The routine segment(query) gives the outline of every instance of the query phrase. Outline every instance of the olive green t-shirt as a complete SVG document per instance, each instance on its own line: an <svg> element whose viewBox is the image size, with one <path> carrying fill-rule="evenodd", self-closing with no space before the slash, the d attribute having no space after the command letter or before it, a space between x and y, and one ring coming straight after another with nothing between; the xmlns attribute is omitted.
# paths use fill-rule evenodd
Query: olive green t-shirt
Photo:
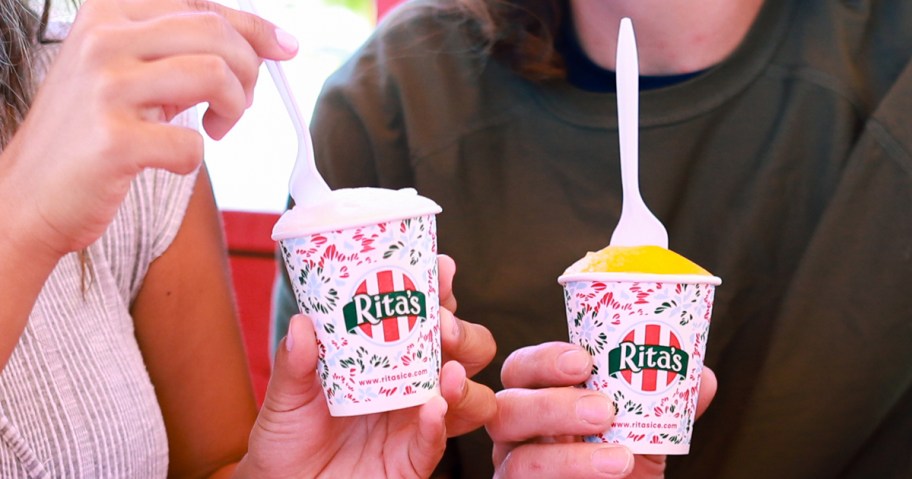
<svg viewBox="0 0 912 479"><path fill-rule="evenodd" d="M724 279L717 291L706 361L718 376L719 392L707 413L696 424L690 456L669 458L669 478L912 478L912 193L912 1L768 0L741 46L720 65L686 82L642 93L640 100L640 186L646 202L669 230L670 247ZM607 245L621 209L615 94L585 92L562 82L530 83L477 50L446 17L418 4L384 23L362 49L327 81L312 124L319 165L332 186L414 187L443 206L438 222L439 251L454 257L458 266L454 288L461 318L488 326L498 343L498 357L478 378L497 388L502 360L517 347L568 338L562 291L555 278L578 257ZM482 430L456 441L452 448L462 478L491 477L490 444Z"/></svg>

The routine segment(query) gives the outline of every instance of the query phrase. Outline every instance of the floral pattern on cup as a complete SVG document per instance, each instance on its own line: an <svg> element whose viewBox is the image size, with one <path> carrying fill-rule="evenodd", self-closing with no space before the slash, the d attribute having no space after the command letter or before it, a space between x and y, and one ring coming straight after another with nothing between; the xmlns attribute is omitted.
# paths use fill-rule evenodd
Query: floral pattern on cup
<svg viewBox="0 0 912 479"><path fill-rule="evenodd" d="M616 410L615 424L607 431L585 439L590 442L607 442L627 445L634 453L653 454L686 454L689 450L715 288L713 284L695 283L691 284L658 282L578 280L564 283L564 294L571 342L581 345L594 357L592 376L585 384L587 388L601 391L611 397Z"/></svg>
<svg viewBox="0 0 912 479"><path fill-rule="evenodd" d="M437 270L436 225L434 215L411 218L281 240L281 249L300 310L314 321L318 342L318 370L331 414L341 416L379 412L422 404L439 392L440 353L439 304Z"/></svg>

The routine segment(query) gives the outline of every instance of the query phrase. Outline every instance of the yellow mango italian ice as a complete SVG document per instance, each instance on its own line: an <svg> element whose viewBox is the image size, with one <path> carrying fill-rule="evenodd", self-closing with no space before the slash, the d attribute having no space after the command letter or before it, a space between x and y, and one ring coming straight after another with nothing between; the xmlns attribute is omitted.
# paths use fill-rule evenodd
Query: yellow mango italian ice
<svg viewBox="0 0 912 479"><path fill-rule="evenodd" d="M712 276L709 272L683 256L670 250L657 246L649 245L645 246L608 246L597 252L589 252L582 260L577 263L577 272L604 272L658 274L691 275L703 275Z"/></svg>

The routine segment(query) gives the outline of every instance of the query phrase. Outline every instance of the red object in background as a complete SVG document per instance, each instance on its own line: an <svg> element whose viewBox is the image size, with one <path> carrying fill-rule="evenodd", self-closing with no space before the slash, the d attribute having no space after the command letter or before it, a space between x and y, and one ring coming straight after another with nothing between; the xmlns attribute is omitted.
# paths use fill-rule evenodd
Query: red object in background
<svg viewBox="0 0 912 479"><path fill-rule="evenodd" d="M276 272L275 243L271 238L272 227L279 218L279 214L234 211L221 211L227 243L232 277L253 387L255 391L258 406L262 404L271 369L271 363L269 353L269 329L272 288Z"/></svg>
<svg viewBox="0 0 912 479"><path fill-rule="evenodd" d="M394 7L400 3L405 0L375 0L376 16L376 21L378 22Z"/></svg>

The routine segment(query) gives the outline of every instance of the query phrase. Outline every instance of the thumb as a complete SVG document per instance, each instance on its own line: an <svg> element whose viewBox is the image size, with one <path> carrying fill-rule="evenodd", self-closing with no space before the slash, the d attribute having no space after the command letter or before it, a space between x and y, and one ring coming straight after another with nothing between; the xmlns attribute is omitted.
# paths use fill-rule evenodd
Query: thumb
<svg viewBox="0 0 912 479"><path fill-rule="evenodd" d="M328 411L323 395L322 387L316 371L318 346L312 321L304 315L298 314L291 318L286 336L280 343L277 349L272 375L269 382L263 407L279 412L285 412L307 407L321 408Z"/></svg>
<svg viewBox="0 0 912 479"><path fill-rule="evenodd" d="M446 436L445 417L448 407L447 403L441 396L435 396L419 408L418 426L415 434L408 449L408 453L411 469L418 472L420 477L430 477L443 455L446 444Z"/></svg>
<svg viewBox="0 0 912 479"><path fill-rule="evenodd" d="M317 344L311 320L303 315L296 315L291 318L287 335L280 343L275 356L273 371L256 425L251 433L248 452L244 467L251 471L252 477L282 477L290 470L299 470L301 477L313 477L309 471L318 470L326 465L326 454L317 454L320 450L325 451L327 440L338 434L337 427L329 413L319 378L315 370L317 362ZM301 470L302 464L306 464L309 469Z"/></svg>

